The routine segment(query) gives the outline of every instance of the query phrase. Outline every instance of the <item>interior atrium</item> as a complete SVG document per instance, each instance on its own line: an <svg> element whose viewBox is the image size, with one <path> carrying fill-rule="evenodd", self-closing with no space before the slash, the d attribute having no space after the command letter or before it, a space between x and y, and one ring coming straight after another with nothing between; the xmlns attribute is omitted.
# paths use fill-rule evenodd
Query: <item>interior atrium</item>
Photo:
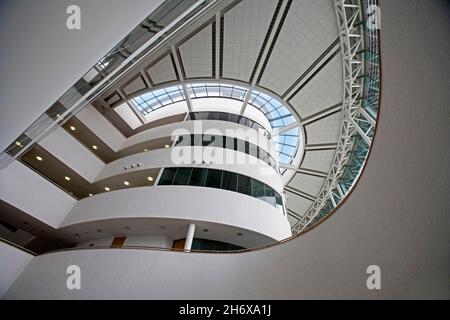
<svg viewBox="0 0 450 320"><path fill-rule="evenodd" d="M415 244L408 239L421 233L416 229L402 229L401 224L419 223L423 213L413 201L430 202L425 196L415 199L407 189L421 180L410 177L423 162L406 167L400 162L413 156L397 145L421 144L407 128L424 129L404 118L409 102L395 102L395 63L389 55L400 55L392 44L406 30L395 27L395 17L402 5L372 0L133 0L128 5L115 0L94 4L81 0L82 24L80 30L70 30L61 21L45 23L34 31L33 35L48 35L40 46L31 43L13 18L21 10L11 2L1 9L10 15L3 23L8 30L17 29L17 46L46 47L19 66L23 72L12 72L11 84L2 78L2 133L0 161L0 265L5 271L0 280L0 296L5 299L192 298L391 298L408 296L405 274L436 281L412 282L425 296L448 297L448 251L443 259L429 258L438 267L409 273L402 266L385 280L391 286L380 294L366 289L366 267L376 264L388 272L392 255L373 256L369 253L394 250L399 261ZM28 8L25 13L38 19L64 10L70 3L45 0L40 8ZM68 265L81 269L82 289L66 287ZM11 45L1 62L14 68L17 59ZM389 58L383 68L389 82L382 99L382 64L385 53ZM406 260L424 259L430 252L422 246ZM188 287L204 278L213 279L193 293ZM448 245L448 232L440 231L433 234ZM437 218L434 230L444 230L448 222ZM395 228L400 228L408 234L402 238ZM386 119L381 129L379 123L384 111ZM414 220L404 215L408 212L418 217ZM37 73L26 80L25 72ZM448 35L448 25L440 31ZM432 202L439 209L441 200Z"/></svg>

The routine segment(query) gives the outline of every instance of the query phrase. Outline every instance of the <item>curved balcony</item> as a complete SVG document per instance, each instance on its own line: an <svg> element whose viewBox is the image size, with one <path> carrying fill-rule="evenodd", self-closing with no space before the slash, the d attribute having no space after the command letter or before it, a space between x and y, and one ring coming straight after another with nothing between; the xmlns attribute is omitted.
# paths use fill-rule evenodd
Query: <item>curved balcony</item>
<svg viewBox="0 0 450 320"><path fill-rule="evenodd" d="M189 221L204 221L249 230L269 237L275 240L281 240L291 236L290 226L286 217L280 210L261 200L242 194L230 191L210 188L183 186L155 186L118 190L104 193L80 200L63 221L60 227L66 227L77 224L101 220L120 219L128 218L177 219Z"/></svg>

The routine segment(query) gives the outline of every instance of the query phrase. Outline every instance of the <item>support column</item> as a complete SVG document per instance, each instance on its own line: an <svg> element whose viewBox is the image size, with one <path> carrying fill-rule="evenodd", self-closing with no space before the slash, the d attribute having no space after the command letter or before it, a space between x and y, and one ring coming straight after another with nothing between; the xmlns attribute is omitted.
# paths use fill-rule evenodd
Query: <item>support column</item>
<svg viewBox="0 0 450 320"><path fill-rule="evenodd" d="M191 223L188 228L186 239L185 243L184 250L186 250L190 251L191 249L194 236L195 230L195 224Z"/></svg>

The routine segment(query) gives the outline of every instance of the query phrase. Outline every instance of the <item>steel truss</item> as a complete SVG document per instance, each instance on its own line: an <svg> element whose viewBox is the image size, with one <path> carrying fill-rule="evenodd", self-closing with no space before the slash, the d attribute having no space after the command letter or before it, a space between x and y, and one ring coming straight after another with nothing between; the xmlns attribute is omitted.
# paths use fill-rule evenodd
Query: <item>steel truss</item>
<svg viewBox="0 0 450 320"><path fill-rule="evenodd" d="M378 107L379 85L378 79L379 75L377 31L370 28L366 30L367 19L371 13L367 13L367 8L374 7L375 0L333 0L338 23L343 60L343 79L344 83L343 94L342 117L339 140L331 168L315 201L299 222L294 225L292 229L293 235L304 232L330 214L345 197L354 186L365 164L371 145L376 123L376 116Z"/></svg>

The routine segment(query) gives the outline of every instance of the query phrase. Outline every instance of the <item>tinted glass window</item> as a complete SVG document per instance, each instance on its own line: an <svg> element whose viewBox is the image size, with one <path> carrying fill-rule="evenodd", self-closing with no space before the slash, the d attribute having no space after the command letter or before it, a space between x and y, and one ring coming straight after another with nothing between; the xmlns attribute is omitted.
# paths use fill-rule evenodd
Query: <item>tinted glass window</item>
<svg viewBox="0 0 450 320"><path fill-rule="evenodd" d="M189 119L192 120L196 120L196 113L191 112L189 115Z"/></svg>
<svg viewBox="0 0 450 320"><path fill-rule="evenodd" d="M208 120L217 120L219 115L219 112L210 112L209 111Z"/></svg>
<svg viewBox="0 0 450 320"><path fill-rule="evenodd" d="M205 184L207 173L207 169L197 168L193 168L189 183L189 185L194 186L204 186Z"/></svg>
<svg viewBox="0 0 450 320"><path fill-rule="evenodd" d="M199 120L204 120L208 119L208 112L197 112L196 115L196 119Z"/></svg>
<svg viewBox="0 0 450 320"><path fill-rule="evenodd" d="M174 185L186 185L188 184L192 168L178 168L175 178L173 182Z"/></svg>
<svg viewBox="0 0 450 320"><path fill-rule="evenodd" d="M216 188L220 188L221 186L221 182L222 172L221 170L209 169L208 170L207 175L206 182L205 186L207 187Z"/></svg>
<svg viewBox="0 0 450 320"><path fill-rule="evenodd" d="M237 190L237 176L239 176L235 173L229 172L224 171L223 174L222 179L222 183L221 188L226 190L235 191Z"/></svg>
<svg viewBox="0 0 450 320"><path fill-rule="evenodd" d="M275 194L273 189L266 185L264 185L265 193L265 201L274 206L275 206Z"/></svg>
<svg viewBox="0 0 450 320"><path fill-rule="evenodd" d="M229 121L236 123L240 122L239 121L239 115L235 114L229 114Z"/></svg>
<svg viewBox="0 0 450 320"><path fill-rule="evenodd" d="M245 141L245 152L246 154L250 154L250 143L247 141Z"/></svg>
<svg viewBox="0 0 450 320"><path fill-rule="evenodd" d="M282 204L282 200L281 196L276 193L275 196L276 204L281 206Z"/></svg>
<svg viewBox="0 0 450 320"><path fill-rule="evenodd" d="M234 148L234 138L230 137L226 137L226 143L225 147L228 149L229 149L233 150Z"/></svg>
<svg viewBox="0 0 450 320"><path fill-rule="evenodd" d="M252 196L257 198L261 198L265 196L264 185L263 183L257 180L252 179Z"/></svg>
<svg viewBox="0 0 450 320"><path fill-rule="evenodd" d="M216 137L212 135L203 135L202 144L204 146L213 146L215 141L216 141Z"/></svg>
<svg viewBox="0 0 450 320"><path fill-rule="evenodd" d="M258 153L258 149L259 149L256 145L252 144L250 144L250 153L248 153L254 157L258 158L259 157Z"/></svg>
<svg viewBox="0 0 450 320"><path fill-rule="evenodd" d="M242 175L238 175L238 187L237 191L241 193L246 194L251 196L252 195L251 190L251 179L248 177Z"/></svg>
<svg viewBox="0 0 450 320"><path fill-rule="evenodd" d="M191 139L190 135L186 135L184 136L180 136L177 141L176 144L176 146L190 146L191 144Z"/></svg>
<svg viewBox="0 0 450 320"><path fill-rule="evenodd" d="M237 149L234 149L240 152L245 152L245 141L239 139L238 141L237 139Z"/></svg>
<svg viewBox="0 0 450 320"><path fill-rule="evenodd" d="M230 120L229 119L229 114L227 113L222 112L220 113L219 114L219 120L226 121Z"/></svg>
<svg viewBox="0 0 450 320"><path fill-rule="evenodd" d="M246 120L246 118L241 116L239 119L239 123L243 125L247 124L246 123L247 118Z"/></svg>
<svg viewBox="0 0 450 320"><path fill-rule="evenodd" d="M158 185L171 185L175 176L177 169L178 168L165 168L163 172L159 181Z"/></svg>

